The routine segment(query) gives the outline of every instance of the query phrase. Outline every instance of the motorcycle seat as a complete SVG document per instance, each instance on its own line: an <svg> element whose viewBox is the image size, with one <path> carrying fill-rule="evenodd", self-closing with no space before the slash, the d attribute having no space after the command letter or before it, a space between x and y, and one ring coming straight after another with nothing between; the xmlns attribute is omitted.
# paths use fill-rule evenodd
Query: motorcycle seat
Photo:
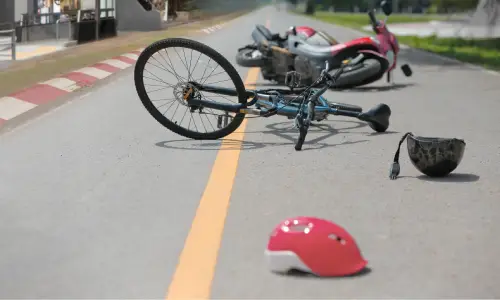
<svg viewBox="0 0 500 300"><path fill-rule="evenodd" d="M298 45L297 44L296 50L297 54L314 60L320 60L324 61L330 59L334 56L332 52L332 46L319 46L311 45L306 43L302 43Z"/></svg>
<svg viewBox="0 0 500 300"><path fill-rule="evenodd" d="M268 28L262 25L258 24L257 26L256 24L256 28L267 40L272 41L273 39L273 35Z"/></svg>

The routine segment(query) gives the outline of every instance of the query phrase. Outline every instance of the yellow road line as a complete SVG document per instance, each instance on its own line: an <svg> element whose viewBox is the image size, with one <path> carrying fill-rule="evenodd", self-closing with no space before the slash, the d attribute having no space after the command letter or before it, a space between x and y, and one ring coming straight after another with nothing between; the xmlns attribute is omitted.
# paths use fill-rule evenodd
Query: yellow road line
<svg viewBox="0 0 500 300"><path fill-rule="evenodd" d="M200 202L183 250L180 256L177 267L167 293L166 299L210 299L211 287L228 209L233 185L236 175L241 148L243 142L247 120L246 118L238 129L223 140L214 164L206 187ZM248 83L257 81L260 68L251 68L248 73L245 82L247 88L256 88Z"/></svg>

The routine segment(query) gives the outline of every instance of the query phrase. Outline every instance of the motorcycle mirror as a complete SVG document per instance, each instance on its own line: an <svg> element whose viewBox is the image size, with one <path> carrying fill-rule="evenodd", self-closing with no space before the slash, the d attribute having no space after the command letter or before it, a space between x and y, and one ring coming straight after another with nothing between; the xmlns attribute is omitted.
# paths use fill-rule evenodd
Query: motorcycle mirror
<svg viewBox="0 0 500 300"><path fill-rule="evenodd" d="M381 3L381 8L383 12L386 16L388 16L392 14L392 9L393 3L392 5L392 0L383 0Z"/></svg>
<svg viewBox="0 0 500 300"><path fill-rule="evenodd" d="M295 35L297 34L296 27L294 26L290 26L288 30L287 31L287 35Z"/></svg>

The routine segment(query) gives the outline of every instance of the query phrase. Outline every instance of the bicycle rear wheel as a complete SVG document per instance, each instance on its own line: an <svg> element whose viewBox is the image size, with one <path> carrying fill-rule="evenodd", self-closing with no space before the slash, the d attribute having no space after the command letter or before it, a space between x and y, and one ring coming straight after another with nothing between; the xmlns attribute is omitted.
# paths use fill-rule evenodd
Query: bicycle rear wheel
<svg viewBox="0 0 500 300"><path fill-rule="evenodd" d="M135 87L141 101L149 113L161 124L170 130L182 136L193 139L218 139L228 135L237 129L243 121L245 114L226 112L198 106L194 107L189 105L185 98L187 91L199 99L217 102L228 100L233 103L245 103L247 100L244 83L238 73L228 60L215 50L206 45L196 41L180 38L173 38L159 41L150 45L140 54L135 66L134 75ZM199 91L194 87L193 82L200 84L215 85L236 90L237 96L232 97ZM196 67L200 67L200 75L195 75ZM227 79L223 79L219 75L227 74ZM150 66L154 66L151 72L146 69ZM174 112L169 117L167 113L169 110ZM181 74L182 69L186 69L187 73ZM180 63L176 62L179 58L184 61ZM150 96L154 93L161 96ZM214 116L214 122L209 121ZM158 108L155 104L161 104Z"/></svg>

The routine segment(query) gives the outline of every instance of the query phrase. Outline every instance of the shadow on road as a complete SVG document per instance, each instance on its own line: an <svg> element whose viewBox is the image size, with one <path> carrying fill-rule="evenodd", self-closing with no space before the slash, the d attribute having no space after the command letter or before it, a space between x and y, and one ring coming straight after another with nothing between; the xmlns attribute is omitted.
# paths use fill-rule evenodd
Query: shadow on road
<svg viewBox="0 0 500 300"><path fill-rule="evenodd" d="M427 181L438 182L445 182L462 183L477 182L480 178L480 176L474 174L464 173L452 173L448 175L449 176L439 178L427 177L429 176L422 175L415 177L421 180Z"/></svg>
<svg viewBox="0 0 500 300"><path fill-rule="evenodd" d="M415 86L417 84L413 83L404 83L402 84L397 83L393 84L389 84L373 86L365 86L357 87L352 89L342 90L341 89L337 90L332 90L335 91L356 92L383 92L399 90L409 87Z"/></svg>
<svg viewBox="0 0 500 300"><path fill-rule="evenodd" d="M425 175L413 176L398 176L398 179L417 179L425 181L433 182L456 183L469 183L478 181L480 178L480 176L474 174L466 173L452 173L445 177L430 177Z"/></svg>
<svg viewBox="0 0 500 300"><path fill-rule="evenodd" d="M402 49L398 55L398 61L402 62L407 63L411 66L413 65L423 67L430 67L428 66L436 67L433 71L437 72L444 69L450 69L473 70L474 67L461 62L446 58L420 49L415 49L411 48L409 49Z"/></svg>
<svg viewBox="0 0 500 300"><path fill-rule="evenodd" d="M322 277L309 273L298 270L292 270L286 273L277 273L278 275L285 276L295 277L307 279L322 280L332 280L347 279L361 277L365 276L371 273L372 269L368 267L366 267L359 272L355 274L345 276L331 277Z"/></svg>
<svg viewBox="0 0 500 300"><path fill-rule="evenodd" d="M231 139L227 139L198 141L190 139L185 139L165 141L159 142L154 145L164 148L182 150L200 150L204 151L235 150L252 150L266 147L281 146L294 146L299 132L293 127L291 122L279 122L265 126L270 130L258 131L247 131L244 133L248 136L252 134L271 134L277 137L276 142L257 142L247 140L243 141ZM339 133L349 133L355 136L361 134L365 136L372 136L376 135L398 133L390 131L384 133L368 132L348 132L351 130L366 127L367 123L355 121L343 121L336 121L335 124L341 122L355 124L353 126L337 129L333 128L331 124L314 124L311 126L302 151L315 150L346 145L368 142L369 140L346 141L338 143L325 143L324 140ZM222 143L225 146L221 149Z"/></svg>

